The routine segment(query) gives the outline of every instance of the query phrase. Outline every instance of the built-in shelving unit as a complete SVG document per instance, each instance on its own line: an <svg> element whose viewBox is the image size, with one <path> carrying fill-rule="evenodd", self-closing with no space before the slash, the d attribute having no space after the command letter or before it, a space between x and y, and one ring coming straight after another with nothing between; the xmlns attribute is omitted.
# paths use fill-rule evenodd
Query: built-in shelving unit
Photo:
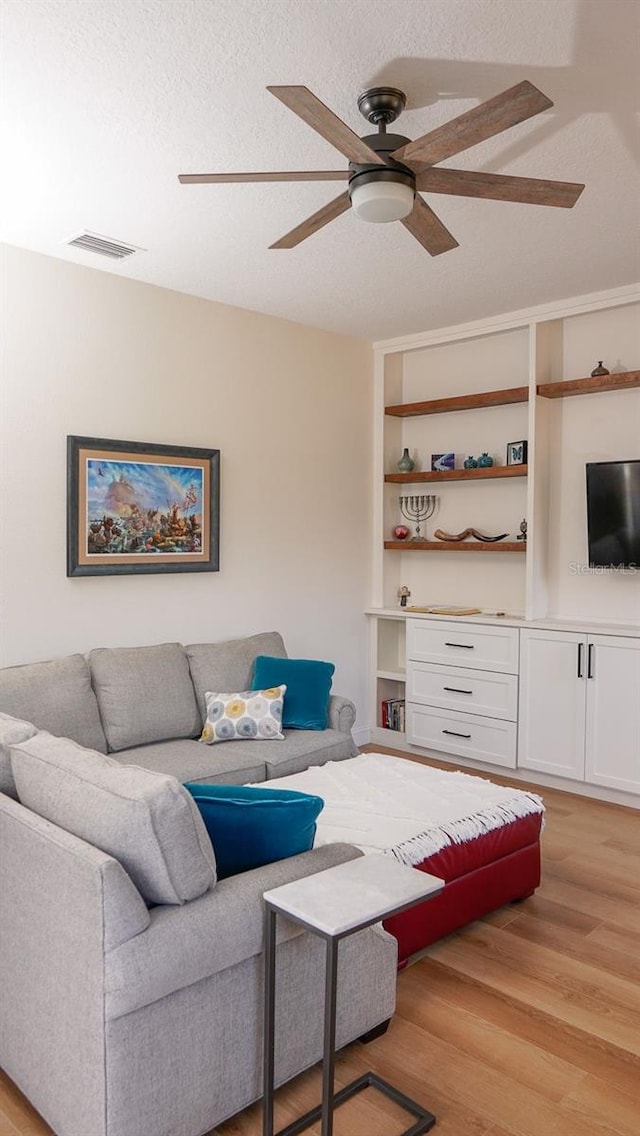
<svg viewBox="0 0 640 1136"><path fill-rule="evenodd" d="M395 473L385 474L384 482L393 483L412 484L437 482L470 481L490 480L503 478L526 477L528 473L528 466L524 464L515 466L498 466L467 469L458 469L442 471L425 471L405 473Z"/></svg>
<svg viewBox="0 0 640 1136"><path fill-rule="evenodd" d="M385 550L397 550L406 552L415 551L432 551L449 552L522 553L526 551L526 541L515 542L504 541L500 542L448 541L426 541L413 540L409 541L384 541Z"/></svg>

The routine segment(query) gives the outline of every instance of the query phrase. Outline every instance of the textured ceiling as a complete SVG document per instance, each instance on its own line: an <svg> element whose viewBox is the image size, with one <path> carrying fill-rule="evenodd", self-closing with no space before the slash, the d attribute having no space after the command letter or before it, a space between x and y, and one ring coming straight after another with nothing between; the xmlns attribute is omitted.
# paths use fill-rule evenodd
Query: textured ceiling
<svg viewBox="0 0 640 1136"><path fill-rule="evenodd" d="M633 282L640 277L638 103L640 64L640 6L636 0L6 0L2 3L3 173L0 191L0 238L6 242L158 285L375 341ZM334 183L179 186L178 172L345 168L345 159L265 90L267 84L306 84L359 134L371 131L357 111L357 94L370 85L389 84L407 91L407 110L394 129L414 138L526 78L554 100L554 108L444 163L459 168L586 182L586 189L573 211L434 195L427 197L461 247L432 259L399 223L367 226L348 212L291 251L270 251L267 246L342 190ZM84 228L148 250L120 264L66 247L65 242Z"/></svg>

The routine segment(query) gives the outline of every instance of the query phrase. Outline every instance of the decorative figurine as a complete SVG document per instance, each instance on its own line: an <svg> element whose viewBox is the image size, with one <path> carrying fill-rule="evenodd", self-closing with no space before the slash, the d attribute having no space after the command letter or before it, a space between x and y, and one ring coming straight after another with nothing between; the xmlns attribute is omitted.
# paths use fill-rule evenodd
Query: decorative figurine
<svg viewBox="0 0 640 1136"><path fill-rule="evenodd" d="M407 607L407 599L411 596L411 592L409 588L405 585L400 587L397 591L397 595L399 599L399 603L401 607Z"/></svg>
<svg viewBox="0 0 640 1136"><path fill-rule="evenodd" d="M605 376L610 374L610 372L607 368L603 366L603 361L601 360L591 373L591 377Z"/></svg>
<svg viewBox="0 0 640 1136"><path fill-rule="evenodd" d="M398 460L397 465L399 472L406 473L413 471L415 464L409 453L409 449L405 447L401 458Z"/></svg>
<svg viewBox="0 0 640 1136"><path fill-rule="evenodd" d="M465 459L463 464L465 469L473 469L478 467L478 461L474 457L470 456Z"/></svg>
<svg viewBox="0 0 640 1136"><path fill-rule="evenodd" d="M489 456L487 452L483 452L479 458L477 464L479 468L487 468L492 467L494 463L493 458Z"/></svg>
<svg viewBox="0 0 640 1136"><path fill-rule="evenodd" d="M393 529L393 535L396 540L401 541L407 540L410 535L410 530L406 525L400 524Z"/></svg>
<svg viewBox="0 0 640 1136"><path fill-rule="evenodd" d="M516 539L519 541L527 541L527 522L524 518L521 522L519 527L520 531L520 535L518 535Z"/></svg>

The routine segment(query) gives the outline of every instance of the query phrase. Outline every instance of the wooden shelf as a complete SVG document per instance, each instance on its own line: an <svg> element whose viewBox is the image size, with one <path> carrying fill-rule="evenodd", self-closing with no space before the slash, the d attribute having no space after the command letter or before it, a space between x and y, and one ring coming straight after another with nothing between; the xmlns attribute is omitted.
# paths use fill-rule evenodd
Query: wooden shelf
<svg viewBox="0 0 640 1136"><path fill-rule="evenodd" d="M634 371L626 372L537 385L537 392L541 397L550 398L557 398L640 387L640 371Z"/></svg>
<svg viewBox="0 0 640 1136"><path fill-rule="evenodd" d="M415 551L466 552L478 552L521 553L526 551L526 542L509 541L496 542L464 541L458 542L406 540L408 541L384 541L384 550Z"/></svg>
<svg viewBox="0 0 640 1136"><path fill-rule="evenodd" d="M520 387L427 401L389 406L385 407L385 414L397 417L408 417L459 411L519 403L528 402L528 386Z"/></svg>
<svg viewBox="0 0 640 1136"><path fill-rule="evenodd" d="M528 472L527 464L512 466L496 466L483 468L459 469L448 471L433 471L385 474L385 482L406 484L432 482L465 481L474 481L492 479L519 477L526 477Z"/></svg>

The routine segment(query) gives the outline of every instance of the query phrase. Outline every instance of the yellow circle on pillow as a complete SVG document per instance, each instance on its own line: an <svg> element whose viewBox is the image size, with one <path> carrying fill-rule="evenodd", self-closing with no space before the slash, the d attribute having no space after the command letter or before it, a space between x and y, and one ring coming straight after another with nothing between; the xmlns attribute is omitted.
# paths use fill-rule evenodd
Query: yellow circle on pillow
<svg viewBox="0 0 640 1136"><path fill-rule="evenodd" d="M246 707L245 701L241 699L235 699L228 704L226 708L226 715L230 718L239 718L245 713Z"/></svg>
<svg viewBox="0 0 640 1136"><path fill-rule="evenodd" d="M279 687L269 688L261 692L266 698L271 699L277 698L281 697L281 688Z"/></svg>

